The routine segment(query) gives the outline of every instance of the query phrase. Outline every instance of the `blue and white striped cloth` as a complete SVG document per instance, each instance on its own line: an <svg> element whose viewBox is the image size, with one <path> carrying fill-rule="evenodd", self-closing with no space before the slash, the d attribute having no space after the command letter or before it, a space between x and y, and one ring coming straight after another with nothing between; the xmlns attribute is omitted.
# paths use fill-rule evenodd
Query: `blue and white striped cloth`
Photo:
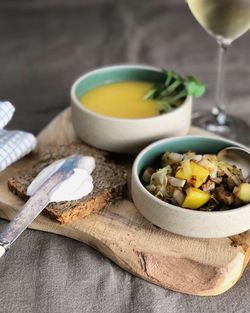
<svg viewBox="0 0 250 313"><path fill-rule="evenodd" d="M8 166L24 156L32 151L36 147L37 141L34 135L30 133L22 131L17 130L13 131L3 129L8 123L11 119L14 113L15 109L11 103L6 101L7 102L0 102L0 171L1 171L8 167Z"/></svg>

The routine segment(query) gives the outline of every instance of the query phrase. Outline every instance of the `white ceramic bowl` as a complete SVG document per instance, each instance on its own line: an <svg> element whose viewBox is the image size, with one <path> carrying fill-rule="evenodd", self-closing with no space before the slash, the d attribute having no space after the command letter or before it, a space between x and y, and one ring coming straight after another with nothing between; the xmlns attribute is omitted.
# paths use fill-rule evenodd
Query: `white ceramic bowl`
<svg viewBox="0 0 250 313"><path fill-rule="evenodd" d="M132 172L132 197L135 205L144 217L155 225L174 233L185 236L203 238L210 238L225 237L241 233L250 229L250 203L239 208L225 211L212 212L208 212L186 209L167 203L157 198L147 191L141 182L140 178L144 169L159 160L161 154L166 151L178 152L183 153L188 151L192 151L203 154L208 153L215 153L228 146L242 146L234 142L219 138L214 138L194 136L186 136L160 140L145 148L137 157L134 162Z"/></svg>
<svg viewBox="0 0 250 313"><path fill-rule="evenodd" d="M126 153L135 153L139 151L144 147L157 139L174 136L183 135L187 133L190 127L192 104L192 98L188 96L179 108L171 112L154 117L139 119L125 119L108 117L103 115L97 114L87 109L80 103L79 99L84 93L93 88L107 83L128 80L142 80L156 82L160 82L164 81L165 76L160 69L152 67L137 65L119 65L98 69L90 72L80 77L73 85L71 89L71 96L72 118L74 128L79 137L85 142L91 145L101 149L113 152Z"/></svg>

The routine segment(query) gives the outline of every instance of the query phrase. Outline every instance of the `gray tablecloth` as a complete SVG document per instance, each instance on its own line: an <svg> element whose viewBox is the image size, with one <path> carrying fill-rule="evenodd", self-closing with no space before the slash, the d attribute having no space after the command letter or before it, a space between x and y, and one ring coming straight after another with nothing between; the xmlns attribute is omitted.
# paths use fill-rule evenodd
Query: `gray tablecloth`
<svg viewBox="0 0 250 313"><path fill-rule="evenodd" d="M174 69L183 73L193 73L205 81L209 87L205 97L196 102L195 110L208 110L213 104L216 61L216 43L199 26L189 12L183 1L154 0L126 1L96 0L42 0L8 1L0 0L0 98L12 101L16 106L17 112L9 127L27 130L37 133L58 113L69 104L69 89L74 79L84 72L95 67L116 63L146 63ZM51 312L55 313L76 312L162 312L181 313L212 312L245 313L249 311L250 288L250 272L248 266L244 276L233 289L221 296L206 298L185 295L160 288L128 274L92 248L70 239L37 231L26 230L4 258L0 260L0 313L8 313ZM250 113L249 103L250 99L250 59L249 54L250 32L234 43L229 56L227 80L229 105L229 110L248 121ZM0 229L6 223L0 220Z"/></svg>

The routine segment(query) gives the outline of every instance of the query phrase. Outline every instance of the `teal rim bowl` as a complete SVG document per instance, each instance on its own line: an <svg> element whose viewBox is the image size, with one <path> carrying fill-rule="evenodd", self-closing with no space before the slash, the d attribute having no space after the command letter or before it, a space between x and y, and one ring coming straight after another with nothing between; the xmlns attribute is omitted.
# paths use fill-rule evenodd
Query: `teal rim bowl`
<svg viewBox="0 0 250 313"><path fill-rule="evenodd" d="M144 169L150 165L159 163L160 156L166 151L181 153L189 151L193 151L199 154L216 154L221 150L227 147L232 146L242 147L248 149L247 147L232 141L217 137L190 136L178 137L160 140L150 145L140 152L134 162L132 172L132 197L135 204L144 217L154 224L169 231L177 234L191 237L206 238L213 238L231 236L246 231L250 228L250 203L241 207L224 211L207 212L188 209L173 205L165 202L152 195L143 185L141 181L141 177Z"/></svg>
<svg viewBox="0 0 250 313"><path fill-rule="evenodd" d="M94 70L80 77L73 85L71 89L71 96L72 118L74 128L79 137L85 142L101 149L113 152L130 153L136 153L150 143L161 138L186 134L190 127L192 104L192 97L186 97L181 105L171 112L151 117L141 118L119 118L111 117L93 112L85 107L80 101L81 96L90 90L100 86L112 83L131 80L134 81L148 81L154 83L164 82L165 76L161 69L144 65L115 65Z"/></svg>
<svg viewBox="0 0 250 313"><path fill-rule="evenodd" d="M162 70L156 67L149 66L145 65L128 65L119 65L109 66L93 70L83 75L76 80L71 89L71 97L81 109L88 111L88 113L104 118L112 120L118 120L122 121L126 120L135 123L139 120L157 119L161 118L167 114L170 115L176 111L180 110L182 106L186 103L185 98L182 105L173 110L173 111L155 116L142 118L120 118L112 117L105 115L99 114L90 110L83 105L80 101L80 99L84 94L93 89L101 86L124 81L140 81L156 83L163 83L166 77ZM189 95L186 99L191 98Z"/></svg>
<svg viewBox="0 0 250 313"><path fill-rule="evenodd" d="M76 81L72 87L72 96L76 96L76 99L80 102L80 99L84 94L94 88L109 84L116 83L124 81L141 81L157 83L163 83L165 79L164 73L160 71L156 68L146 66L132 65L118 65L114 66L106 67L94 70L82 76ZM117 119L114 117L109 117L113 119ZM81 102L80 105L82 106Z"/></svg>

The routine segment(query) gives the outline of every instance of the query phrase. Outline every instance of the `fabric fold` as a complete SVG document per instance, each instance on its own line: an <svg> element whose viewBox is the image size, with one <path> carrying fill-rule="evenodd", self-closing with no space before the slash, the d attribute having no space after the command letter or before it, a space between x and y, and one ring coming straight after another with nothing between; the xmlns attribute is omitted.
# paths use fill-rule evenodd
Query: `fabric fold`
<svg viewBox="0 0 250 313"><path fill-rule="evenodd" d="M15 109L13 105L10 102L6 101L4 102L0 102L0 129L4 128L8 123L11 119L15 111Z"/></svg>
<svg viewBox="0 0 250 313"><path fill-rule="evenodd" d="M14 106L10 102L4 101L6 102L0 102L0 171L2 171L7 168L7 167L21 158L32 151L36 146L37 140L33 134L24 131L14 130L9 130L3 129L11 119L15 111Z"/></svg>

